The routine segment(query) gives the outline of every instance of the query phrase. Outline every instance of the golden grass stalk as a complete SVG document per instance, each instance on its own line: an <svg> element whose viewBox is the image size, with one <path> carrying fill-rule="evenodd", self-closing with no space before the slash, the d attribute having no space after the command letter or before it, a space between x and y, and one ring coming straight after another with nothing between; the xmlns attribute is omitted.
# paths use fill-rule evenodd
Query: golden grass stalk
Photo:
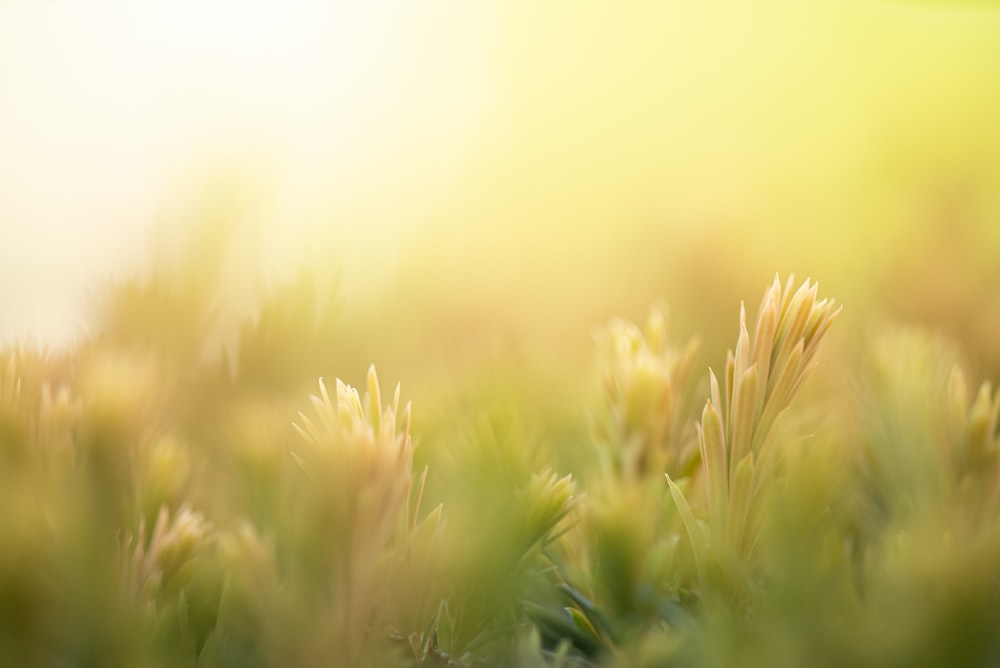
<svg viewBox="0 0 1000 668"><path fill-rule="evenodd" d="M352 660L360 656L369 622L375 612L386 550L397 528L409 525L408 502L411 489L413 443L410 436L410 405L405 406L400 416L398 385L391 403L383 408L377 376L373 365L367 375L367 392L363 401L356 389L337 379L335 398L331 398L324 383L320 380L320 395L311 397L315 418L300 413L296 427L307 447L293 456L313 483L316 500L324 511L317 516L329 523L314 529L331 533L329 537L318 542L329 546L329 583L333 622Z"/></svg>
<svg viewBox="0 0 1000 668"><path fill-rule="evenodd" d="M644 329L619 319L612 321L598 336L604 350L603 387L611 421L600 436L622 476L630 482L647 473L666 471L676 476L685 474L696 452L692 441L684 430L689 425L685 416L688 400L686 389L700 345L698 339L692 339L682 348L675 347L668 342L668 321L665 311L653 308Z"/></svg>
<svg viewBox="0 0 1000 668"><path fill-rule="evenodd" d="M754 509L762 482L769 474L774 425L789 405L810 368L820 343L840 310L831 300L817 300L817 285L807 280L793 293L791 276L783 287L777 276L764 295L752 336L748 328L745 307L741 304L739 333L735 350L727 354L724 395L714 371L709 370L710 394L702 413L698 436L702 465L707 481L705 489L710 525L711 549L745 557L749 556L756 534ZM704 539L682 491L671 482L671 490L697 559L704 559Z"/></svg>

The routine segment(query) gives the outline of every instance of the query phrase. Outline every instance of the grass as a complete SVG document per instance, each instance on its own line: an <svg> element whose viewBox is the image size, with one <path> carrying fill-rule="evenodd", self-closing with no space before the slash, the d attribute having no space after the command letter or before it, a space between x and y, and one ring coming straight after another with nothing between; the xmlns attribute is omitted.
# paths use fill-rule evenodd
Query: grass
<svg viewBox="0 0 1000 668"><path fill-rule="evenodd" d="M853 351L823 351L824 338L842 312L811 283L774 278L751 321L741 306L734 346L717 374L699 361L699 339L674 342L665 309L655 309L643 327L615 319L597 337L593 394L565 387L568 408L549 396L533 421L489 398L491 381L459 402L430 398L429 418L421 418L421 396L398 386L390 395L371 366L362 390L319 376L344 363L330 349L331 315L314 316L314 294L302 283L290 299L270 299L258 318L241 326L241 345L226 363L204 355L211 307L196 289L172 291L164 281L133 282L112 292L92 336L64 354L10 346L2 353L0 381L0 665L247 666L844 666L994 665L1000 657L1000 540L998 466L1000 395L988 381L974 388L952 345L921 330L890 330ZM838 381L801 392L816 364Z"/></svg>

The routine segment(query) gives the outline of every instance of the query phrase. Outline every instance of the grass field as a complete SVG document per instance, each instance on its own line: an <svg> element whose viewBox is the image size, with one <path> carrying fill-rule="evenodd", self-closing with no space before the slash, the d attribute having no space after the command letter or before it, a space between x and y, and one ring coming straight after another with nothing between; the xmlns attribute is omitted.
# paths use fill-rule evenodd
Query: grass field
<svg viewBox="0 0 1000 668"><path fill-rule="evenodd" d="M602 666L991 666L1000 662L1000 104L1000 12L994 2L609 3L323 4L284 9L268 2L84 7L0 1L0 528L0 666Z"/></svg>

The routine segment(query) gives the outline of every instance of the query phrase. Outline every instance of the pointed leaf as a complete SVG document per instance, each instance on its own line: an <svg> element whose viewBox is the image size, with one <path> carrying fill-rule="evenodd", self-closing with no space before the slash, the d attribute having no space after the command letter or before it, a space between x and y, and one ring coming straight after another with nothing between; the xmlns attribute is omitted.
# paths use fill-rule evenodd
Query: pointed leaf
<svg viewBox="0 0 1000 668"><path fill-rule="evenodd" d="M697 522L681 489L666 475L667 481L674 501L689 539L694 557L699 580L704 587L705 581L705 555L704 540Z"/></svg>

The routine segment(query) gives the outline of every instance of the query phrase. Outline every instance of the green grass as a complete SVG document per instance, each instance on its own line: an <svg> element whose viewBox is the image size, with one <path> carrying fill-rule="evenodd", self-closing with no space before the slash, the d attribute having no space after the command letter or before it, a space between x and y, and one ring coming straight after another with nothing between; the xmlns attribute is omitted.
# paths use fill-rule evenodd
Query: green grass
<svg viewBox="0 0 1000 668"><path fill-rule="evenodd" d="M987 382L975 388L953 345L922 330L889 328L861 343L823 350L825 334L847 318L811 284L774 280L750 320L743 308L732 323L734 347L716 373L700 360L698 339L675 335L662 308L642 327L617 319L597 334L592 387L531 382L528 370L488 368L473 379L451 369L452 387L423 383L428 396L381 382L372 366L361 391L323 374L356 374L363 366L305 282L268 301L256 319L242 324L240 344L228 358L205 355L212 307L198 290L136 280L112 292L91 336L64 353L8 346L0 364L0 666L247 666L899 666L994 665L1000 658L999 394ZM826 380L812 388L806 377L819 364Z"/></svg>

